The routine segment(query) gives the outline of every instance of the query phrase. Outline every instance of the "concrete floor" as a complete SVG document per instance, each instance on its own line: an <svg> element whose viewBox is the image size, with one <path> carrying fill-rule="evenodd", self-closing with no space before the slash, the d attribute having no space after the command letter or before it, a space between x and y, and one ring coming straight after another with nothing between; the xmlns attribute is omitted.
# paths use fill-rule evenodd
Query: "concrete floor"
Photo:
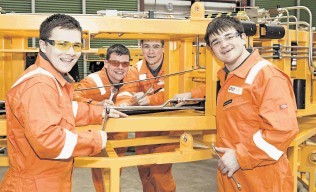
<svg viewBox="0 0 316 192"><path fill-rule="evenodd" d="M217 159L206 160L197 162L183 163L173 164L173 174L176 182L177 188L177 192L217 192L216 181ZM95 192L93 185L91 177L91 170L84 168L75 168L73 175L73 192ZM121 180L121 192L142 192L142 188L136 167L131 167L123 169ZM1 180L7 168L0 168L0 180Z"/></svg>

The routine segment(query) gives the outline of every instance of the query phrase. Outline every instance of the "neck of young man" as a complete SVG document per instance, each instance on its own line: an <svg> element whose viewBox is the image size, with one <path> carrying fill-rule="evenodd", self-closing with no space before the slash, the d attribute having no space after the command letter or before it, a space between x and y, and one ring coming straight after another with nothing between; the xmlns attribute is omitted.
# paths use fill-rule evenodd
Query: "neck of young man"
<svg viewBox="0 0 316 192"><path fill-rule="evenodd" d="M246 59L250 54L247 50L246 50L242 52L241 56L239 56L237 60L232 64L227 64L225 63L226 68L230 71L233 71L241 65Z"/></svg>
<svg viewBox="0 0 316 192"><path fill-rule="evenodd" d="M148 67L149 66L151 70L156 70L162 63L162 59L161 59L157 62L152 64L148 63Z"/></svg>
<svg viewBox="0 0 316 192"><path fill-rule="evenodd" d="M117 80L110 77L109 77L111 82L115 84L117 84L121 82Z"/></svg>

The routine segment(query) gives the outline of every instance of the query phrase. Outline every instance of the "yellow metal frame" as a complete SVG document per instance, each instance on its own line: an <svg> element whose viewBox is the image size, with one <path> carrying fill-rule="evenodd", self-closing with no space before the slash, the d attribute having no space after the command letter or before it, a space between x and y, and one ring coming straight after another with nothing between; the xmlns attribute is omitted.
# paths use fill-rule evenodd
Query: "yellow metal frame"
<svg viewBox="0 0 316 192"><path fill-rule="evenodd" d="M192 110L132 116L124 119L109 119L105 128L107 132L129 132L150 131L165 131L185 130L187 132L181 136L168 136L138 139L131 139L120 141L109 141L106 148L107 157L81 157L75 158L75 167L107 168L111 171L104 171L106 187L107 191L119 191L120 179L120 168L138 165L185 162L202 160L212 158L213 154L209 148L195 148L193 143L209 147L215 140L215 99L212 95L216 94L216 73L221 65L208 62L207 69L198 75L191 73L165 78L165 98L172 98L174 94L185 91L189 91L193 86L205 81L208 85L206 111L202 113ZM178 20L146 19L77 15L73 15L83 26L83 36L85 43L84 53L93 53L97 51L90 49L89 43L91 39L105 38L110 39L165 39L164 61L167 65L164 69L166 74L174 73L195 67L192 42L198 37L202 40L209 19L204 19L204 10L202 4L196 4L193 9L195 17L190 20ZM5 94L23 71L25 62L25 53L37 51L27 46L28 38L38 37L38 30L41 23L48 15L22 15L9 14L0 16L0 100L4 99ZM161 144L163 143L179 143L180 147L174 152L123 157L118 157L114 150L115 147L138 146L146 144ZM204 49L205 60L212 57L210 50ZM101 129L100 125L84 127L79 129ZM0 159L0 165L7 165L8 158L4 157ZM5 130L5 125L1 124L1 130ZM193 78L201 80L192 82ZM211 75L205 77L206 73Z"/></svg>
<svg viewBox="0 0 316 192"><path fill-rule="evenodd" d="M124 119L109 119L105 128L107 132L129 132L150 131L171 131L184 130L185 134L181 136L167 136L130 139L118 141L109 141L106 149L107 157L81 157L75 158L75 167L104 168L104 177L107 191L119 191L120 179L120 169L124 167L149 164L175 163L195 161L212 158L214 154L208 148L215 140L216 133L215 116L217 78L216 73L222 65L220 61L215 58L209 48L199 47L199 66L205 66L207 69L201 69L188 73L169 77L165 79L165 99L172 98L174 94L188 91L202 82L206 83L206 104L205 113L200 113L192 110L130 116ZM90 49L90 39L165 39L164 59L166 64L164 70L166 74L175 73L193 68L197 66L195 62L196 50L192 43L198 38L203 39L205 30L211 19L204 18L204 9L201 3L195 3L191 10L191 19L184 20L166 19L150 19L128 18L88 15L73 15L83 26L83 36L85 43L84 54L104 53L100 50ZM48 15L14 14L0 15L0 100L4 100L5 94L23 71L25 63L25 53L38 51L38 49L27 47L28 38L38 37L38 30L41 23ZM306 109L298 111L300 132L288 150L288 154L295 178L300 177L309 187L311 191L315 191L315 180L312 175L307 181L305 173L315 174L315 165L308 160L315 148L305 142L316 134L316 118L309 116L316 113L315 91L316 89L315 78L310 72L307 59L298 59L297 70L291 70L289 57L281 59L268 59L292 77L306 80ZM174 152L157 154L137 155L122 157L118 157L114 150L119 147L136 146L163 143L180 143L179 149ZM285 30L290 35L278 40L274 39L266 40L260 39L259 34L249 38L249 46L258 43L263 46L271 46L275 43L286 45L287 40L296 41L293 30ZM299 46L307 46L309 37L307 32L299 31ZM0 123L0 135L6 135L5 119L1 118ZM101 130L100 125L92 126L80 127L77 130L88 129ZM8 166L8 157L0 157L0 166ZM207 147L205 148L195 148L195 143ZM271 52L262 56L272 56ZM5 145L4 141L0 141L0 145ZM297 184L295 179L295 192Z"/></svg>

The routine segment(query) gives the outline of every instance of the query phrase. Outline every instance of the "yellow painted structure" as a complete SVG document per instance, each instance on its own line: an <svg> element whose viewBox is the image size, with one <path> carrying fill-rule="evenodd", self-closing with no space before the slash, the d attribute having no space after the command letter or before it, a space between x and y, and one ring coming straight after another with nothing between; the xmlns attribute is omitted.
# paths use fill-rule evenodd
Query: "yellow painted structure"
<svg viewBox="0 0 316 192"><path fill-rule="evenodd" d="M91 15L73 15L83 26L83 36L85 43L83 54L105 53L104 51L90 49L90 39L165 39L164 59L166 64L164 70L167 75L195 68L199 69L187 73L165 77L165 98L170 99L174 94L188 91L202 83L207 84L205 112L199 112L192 110L187 110L132 116L122 119L108 119L105 130L109 132L129 132L150 131L167 131L183 130L186 132L181 136L163 136L147 138L138 138L116 141L109 141L106 148L107 157L81 157L75 158L75 167L102 168L109 170L104 173L107 191L115 192L119 191L120 179L120 169L125 167L149 164L175 163L197 161L215 157L210 148L211 144L215 142L216 131L215 116L217 81L216 73L223 64L215 58L208 47L199 47L199 54L195 54L197 49L193 45L199 38L202 42L206 27L211 20L204 17L204 7L199 3L195 3L191 9L191 18L183 20L171 19L151 19L127 18ZM291 59L287 57L279 59L267 58L293 78L306 80L305 109L298 110L298 118L301 131L288 150L288 156L291 162L295 178L300 177L309 187L310 191L315 191L315 178L316 168L314 157L315 146L309 145L306 141L316 134L316 117L311 116L316 114L316 89L315 78L310 71L307 58L298 58L296 70L291 69ZM28 47L27 43L29 38L40 36L38 30L41 23L48 15L16 14L0 15L0 100L4 100L6 93L17 79L19 75L23 72L26 58L25 53L38 51L38 49ZM132 146L137 146L164 143L180 143L179 149L174 152L120 157L115 153L114 148ZM275 43L285 45L289 41L298 41L300 46L308 46L309 39L308 32L300 30L298 40L293 30L285 30L290 35L286 35L281 39L261 39L258 33L254 36L249 38L249 45L271 46ZM0 122L0 135L6 135L5 117L1 117ZM0 156L0 166L8 166L8 157ZM101 129L100 125L93 125L85 127L78 127L79 130L86 129ZM272 52L261 54L267 57L272 57ZM0 146L5 145L5 141L0 141ZM288 52L282 56L291 56ZM197 63L196 55L200 55ZM136 50L133 55L140 52Z"/></svg>

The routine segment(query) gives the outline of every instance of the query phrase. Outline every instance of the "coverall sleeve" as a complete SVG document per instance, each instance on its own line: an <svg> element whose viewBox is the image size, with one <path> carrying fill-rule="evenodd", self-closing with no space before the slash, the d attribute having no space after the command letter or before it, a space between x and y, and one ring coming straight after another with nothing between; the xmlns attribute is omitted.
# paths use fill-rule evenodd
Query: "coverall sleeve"
<svg viewBox="0 0 316 192"><path fill-rule="evenodd" d="M22 118L25 129L24 133L29 143L32 147L37 155L42 158L53 159L67 159L77 154L84 155L91 155L99 153L102 145L102 140L99 132L84 132L76 133L74 128L68 121L74 122L74 119L65 119L62 113L63 108L65 111L65 106L59 102L59 94L55 84L52 79L52 83L43 82L39 82L28 88L23 94L19 111Z"/></svg>
<svg viewBox="0 0 316 192"><path fill-rule="evenodd" d="M77 109L75 118L76 126L83 126L93 124L101 124L103 118L102 117L102 113L104 109L103 106L90 105L82 102L77 102L78 106L78 109ZM73 110L75 110L74 108Z"/></svg>
<svg viewBox="0 0 316 192"><path fill-rule="evenodd" d="M163 89L157 93L148 96L149 101L149 105L160 105L164 103L164 91Z"/></svg>
<svg viewBox="0 0 316 192"><path fill-rule="evenodd" d="M192 89L191 91L192 95L192 98L204 98L206 95L206 85L204 84L200 86Z"/></svg>
<svg viewBox="0 0 316 192"><path fill-rule="evenodd" d="M140 91L140 87L139 82L134 82L139 80L139 74L136 68L132 67L131 67L126 76L124 79L124 83L126 83L120 89L118 93L116 98L115 105L119 105L124 103L128 105L131 105L133 101L133 94ZM135 83L131 83L131 82L133 82Z"/></svg>
<svg viewBox="0 0 316 192"><path fill-rule="evenodd" d="M76 101L82 102L89 103L96 105L98 104L100 93L99 89L83 90L79 90L82 89L94 87L97 87L96 83L91 79L90 78L86 77L78 83L77 90L79 91L74 91L74 95L73 99Z"/></svg>
<svg viewBox="0 0 316 192"><path fill-rule="evenodd" d="M94 138L100 138L100 132L84 131L77 132L73 132L78 135L78 141L74 149L72 156L76 157L77 156L84 156L88 155L92 156L96 154L101 150L102 143L101 139L100 142ZM78 102L78 107L77 111L75 115L75 122L76 126L82 126L92 124L101 124L102 120L102 113L104 109L103 106L101 106L91 105L86 103ZM87 147L91 142L92 146L96 146L95 150L91 153L91 148ZM100 131L101 129L101 125L100 126Z"/></svg>
<svg viewBox="0 0 316 192"><path fill-rule="evenodd" d="M254 93L260 104L259 107L259 115L262 119L259 131L254 134L253 137L236 145L237 157L239 164L242 169L252 169L255 167L271 164L279 160L286 151L288 147L298 132L298 127L296 115L296 108L295 97L292 89L290 80L285 76L274 76L268 80L265 86L260 86Z"/></svg>

